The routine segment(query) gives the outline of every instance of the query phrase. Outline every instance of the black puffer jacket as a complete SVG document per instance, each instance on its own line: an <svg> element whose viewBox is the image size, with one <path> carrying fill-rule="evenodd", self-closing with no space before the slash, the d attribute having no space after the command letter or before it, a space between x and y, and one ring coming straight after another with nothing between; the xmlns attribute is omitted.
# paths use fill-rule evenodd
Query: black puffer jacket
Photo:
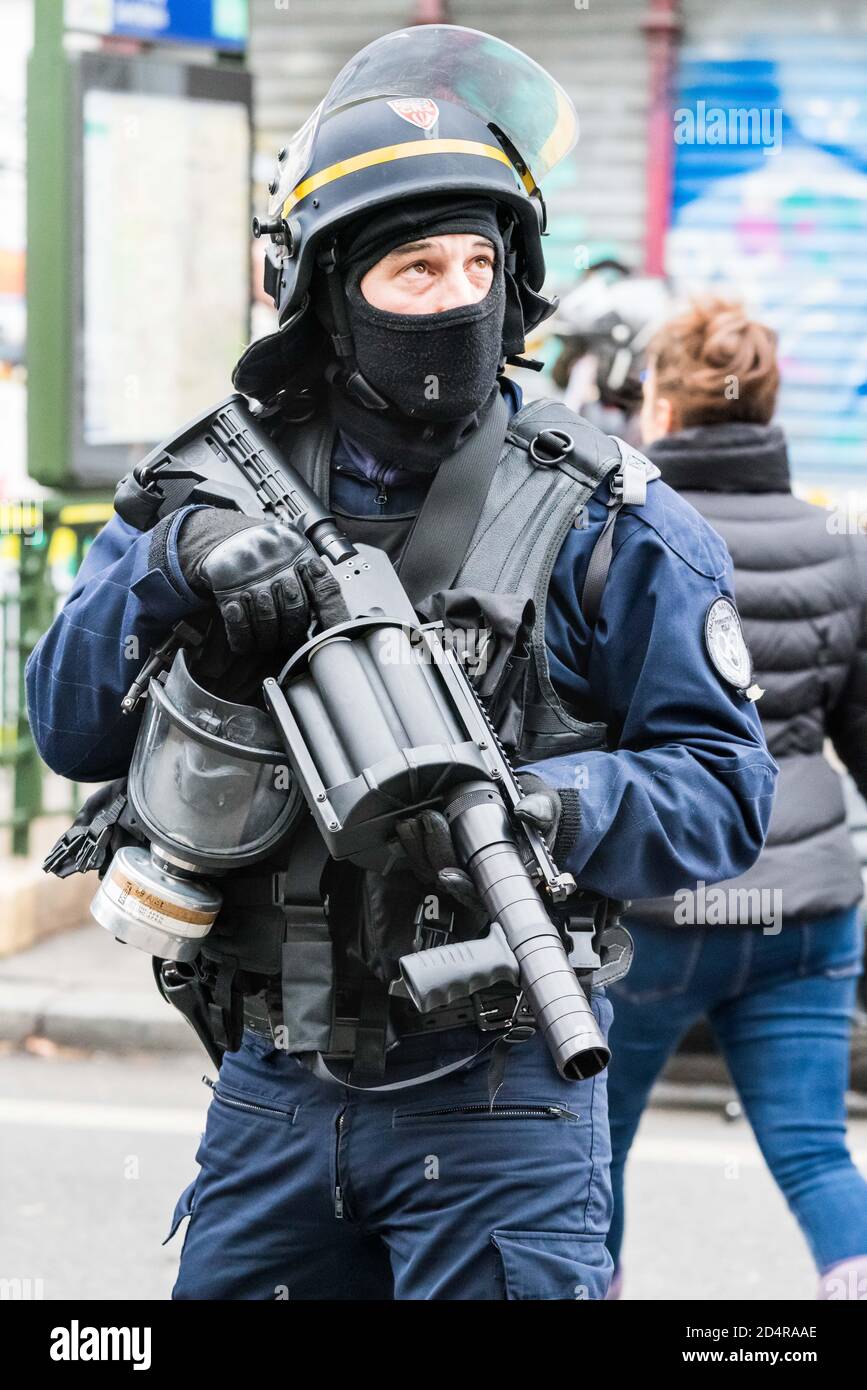
<svg viewBox="0 0 867 1390"><path fill-rule="evenodd" d="M867 539L861 534L847 534L834 515L792 496L785 438L776 425L721 424L682 430L660 440L647 450L666 481L697 509L726 541L734 563L736 599L754 664L754 679L765 691L758 705L769 748L780 768L775 805L765 849L753 869L722 888L766 889L765 903L776 890L784 921L822 916L855 905L862 896L862 878L846 827L841 779L822 753L827 738L863 793L867 795ZM675 925L691 920L680 899L635 903L631 917ZM766 918L730 908L726 918L706 916L706 921L766 923ZM727 903L748 902L744 893L727 896Z"/></svg>

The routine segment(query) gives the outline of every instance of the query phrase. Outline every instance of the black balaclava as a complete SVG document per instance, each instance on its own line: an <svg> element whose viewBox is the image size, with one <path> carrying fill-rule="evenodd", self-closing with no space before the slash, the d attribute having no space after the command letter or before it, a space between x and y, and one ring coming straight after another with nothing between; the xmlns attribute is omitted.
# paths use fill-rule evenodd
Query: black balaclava
<svg viewBox="0 0 867 1390"><path fill-rule="evenodd" d="M497 377L504 356L503 329L506 304L503 243L498 224L496 204L491 199L442 195L391 207L343 234L340 261L348 320L357 365L364 378L388 404L387 409L371 409L346 390L341 373L331 371L330 404L336 422L350 437L371 450L382 463L392 463L412 472L429 473L476 427L498 391ZM407 242L452 233L478 234L490 240L494 248L494 272L490 292L477 303L435 313L406 315L376 308L363 297L359 281L386 253Z"/></svg>

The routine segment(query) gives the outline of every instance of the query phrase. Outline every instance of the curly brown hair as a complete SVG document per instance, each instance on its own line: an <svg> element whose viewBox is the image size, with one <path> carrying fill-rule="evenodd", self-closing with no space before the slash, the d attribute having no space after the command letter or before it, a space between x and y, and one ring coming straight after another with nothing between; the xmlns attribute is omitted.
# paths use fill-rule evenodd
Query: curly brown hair
<svg viewBox="0 0 867 1390"><path fill-rule="evenodd" d="M776 334L768 327L749 318L742 304L713 296L695 301L689 309L659 328L648 346L648 359L654 370L656 395L672 400L679 427L731 421L768 423L773 415L779 384Z"/></svg>

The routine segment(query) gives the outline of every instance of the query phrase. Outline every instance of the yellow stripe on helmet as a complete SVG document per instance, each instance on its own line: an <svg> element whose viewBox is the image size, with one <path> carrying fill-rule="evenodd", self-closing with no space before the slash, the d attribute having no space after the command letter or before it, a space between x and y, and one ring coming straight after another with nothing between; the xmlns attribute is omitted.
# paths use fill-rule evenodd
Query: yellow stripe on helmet
<svg viewBox="0 0 867 1390"><path fill-rule="evenodd" d="M479 142L460 139L423 139L383 147L365 152L335 163L303 180L288 196L283 204L281 216L285 217L307 196L327 184L352 173L380 164L404 158L436 154L466 154L495 159L514 170L514 166L501 148Z"/></svg>
<svg viewBox="0 0 867 1390"><path fill-rule="evenodd" d="M525 169L525 171L519 175L526 191L532 197L538 186L529 170Z"/></svg>

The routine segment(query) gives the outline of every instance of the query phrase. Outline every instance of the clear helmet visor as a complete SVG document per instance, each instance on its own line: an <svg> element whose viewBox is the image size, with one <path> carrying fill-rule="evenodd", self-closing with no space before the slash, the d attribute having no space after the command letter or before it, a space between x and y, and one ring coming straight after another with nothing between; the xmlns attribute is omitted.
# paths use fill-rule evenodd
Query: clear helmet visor
<svg viewBox="0 0 867 1390"><path fill-rule="evenodd" d="M279 215L285 200L301 180L309 168L316 136L324 105L323 101L311 114L280 153L275 190L271 196L268 208L270 218Z"/></svg>
<svg viewBox="0 0 867 1390"><path fill-rule="evenodd" d="M436 114L429 103L439 100L460 105L486 123L501 129L523 160L536 184L575 147L578 137L578 116L564 88L530 57L499 38L465 27L449 25L422 25L390 33L372 42L353 57L339 73L324 100L294 136L280 165L279 181L268 211L274 216L309 168L318 127L328 116L355 103L376 98L394 98L417 103L416 123L425 131Z"/></svg>

